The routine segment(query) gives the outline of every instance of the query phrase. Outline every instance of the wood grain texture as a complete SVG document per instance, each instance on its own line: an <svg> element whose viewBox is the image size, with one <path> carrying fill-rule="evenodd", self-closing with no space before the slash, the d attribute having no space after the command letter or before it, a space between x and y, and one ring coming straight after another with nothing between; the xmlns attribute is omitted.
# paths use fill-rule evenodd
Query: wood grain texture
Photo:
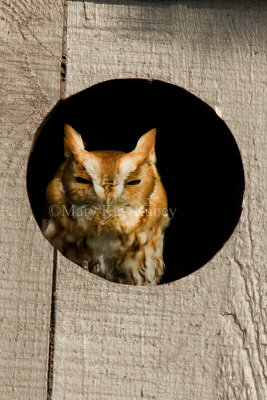
<svg viewBox="0 0 267 400"><path fill-rule="evenodd" d="M1 134L0 145L1 159L0 244L1 273L0 292L0 340L1 344L0 361L0 398L5 400L24 399L46 399L47 386L48 345L50 324L51 283L53 249L43 237L32 215L26 189L26 176L27 162L35 133L45 115L59 98L60 69L62 38L62 2L48 1L29 1L15 2L3 0L0 5L1 34L2 38L0 52L1 66L0 105Z"/></svg>
<svg viewBox="0 0 267 400"><path fill-rule="evenodd" d="M161 79L184 87L217 109L232 131L241 150L246 176L246 189L243 214L237 229L219 254L201 270L179 281L156 288L141 288L116 285L91 275L59 256L53 395L54 399L126 400L130 399L183 400L263 400L267 397L266 332L266 269L265 260L267 248L264 227L266 191L266 138L263 133L266 126L264 77L266 73L265 16L264 2L219 2L185 2L121 1L111 2L92 1L88 2L68 2L67 61L66 94L69 95L106 79L132 77Z"/></svg>

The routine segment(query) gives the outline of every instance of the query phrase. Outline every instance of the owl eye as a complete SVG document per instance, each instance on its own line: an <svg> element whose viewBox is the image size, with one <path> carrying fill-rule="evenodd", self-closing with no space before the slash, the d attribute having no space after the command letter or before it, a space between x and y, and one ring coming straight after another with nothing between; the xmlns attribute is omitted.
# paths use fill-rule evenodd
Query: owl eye
<svg viewBox="0 0 267 400"><path fill-rule="evenodd" d="M76 177L76 182L82 184L92 184L92 181L84 178L78 177Z"/></svg>
<svg viewBox="0 0 267 400"><path fill-rule="evenodd" d="M133 180L125 183L127 184L125 185L137 185L142 181L140 180Z"/></svg>

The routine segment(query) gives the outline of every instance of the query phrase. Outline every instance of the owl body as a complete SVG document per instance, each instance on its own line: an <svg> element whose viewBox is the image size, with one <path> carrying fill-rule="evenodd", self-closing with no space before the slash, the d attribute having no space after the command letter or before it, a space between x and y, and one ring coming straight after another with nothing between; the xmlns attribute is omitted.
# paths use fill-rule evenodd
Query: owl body
<svg viewBox="0 0 267 400"><path fill-rule="evenodd" d="M167 197L156 168L155 145L155 129L148 132L140 138L135 149L129 153L109 150L101 151L86 151L80 135L70 125L65 125L65 133L64 144L66 160L59 168L55 176L48 186L46 192L47 215L42 224L42 230L46 238L60 251L68 258L87 268L92 272L104 278L114 282L136 285L155 285L159 283L164 271L163 252L164 232L169 223L169 218L167 210Z"/></svg>

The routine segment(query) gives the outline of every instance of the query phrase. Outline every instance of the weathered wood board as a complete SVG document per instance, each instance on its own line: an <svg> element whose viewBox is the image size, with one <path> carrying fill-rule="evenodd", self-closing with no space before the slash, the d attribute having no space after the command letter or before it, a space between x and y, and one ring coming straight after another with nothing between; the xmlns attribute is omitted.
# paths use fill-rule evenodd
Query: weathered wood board
<svg viewBox="0 0 267 400"><path fill-rule="evenodd" d="M59 256L58 264L53 392L53 399L126 400L130 399L183 400L203 399L208 400L263 400L267 397L266 332L266 244L264 228L266 189L266 138L263 133L266 126L264 76L266 72L266 39L265 7L263 2L225 2L111 1L68 1L67 6L67 58L66 97L100 81L115 78L135 77L164 80L181 86L202 98L219 112L234 134L242 154L246 176L246 189L243 214L237 229L219 254L201 270L179 281L156 288L141 288L116 285L95 277Z"/></svg>
<svg viewBox="0 0 267 400"><path fill-rule="evenodd" d="M1 199L0 206L1 214L0 243L1 274L0 291L0 340L1 344L0 361L0 398L4 400L25 399L47 399L47 376L53 257L53 249L43 237L33 217L27 196L26 183L27 161L35 133L45 115L59 98L60 88L60 73L62 38L62 3L53 1L35 1L17 2L2 0L0 6L1 44L0 48L1 70L0 100L1 140L0 148L1 156Z"/></svg>
<svg viewBox="0 0 267 400"><path fill-rule="evenodd" d="M266 7L263 1L248 2L202 1L40 1L14 2L3 0L0 5L2 42L1 47L1 86L0 90L2 131L1 140L1 249L0 318L1 328L0 399L45 399L53 384L52 399L126 400L130 399L183 400L264 400L267 396L266 252L267 248L265 229L266 202L266 87L264 83L266 72ZM59 255L57 273L55 344L52 383L47 378L53 259L53 249L42 236L32 215L26 192L26 164L36 130L46 114L61 96L68 96L103 80L128 77L158 79L179 85L197 95L217 110L233 132L242 154L246 176L246 188L243 213L237 229L219 254L199 271L179 281L154 288L129 287L110 283L88 273ZM60 83L60 65L62 55L66 56L66 82Z"/></svg>

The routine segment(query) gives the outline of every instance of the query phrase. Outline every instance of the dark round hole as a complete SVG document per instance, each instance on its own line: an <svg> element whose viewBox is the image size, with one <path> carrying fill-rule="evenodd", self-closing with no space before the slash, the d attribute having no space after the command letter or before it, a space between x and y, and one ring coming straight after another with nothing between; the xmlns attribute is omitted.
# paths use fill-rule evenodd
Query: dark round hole
<svg viewBox="0 0 267 400"><path fill-rule="evenodd" d="M104 150L109 149L130 152L135 146L137 141L142 134L155 127L157 128L157 140L156 144L157 166L167 193L171 222L166 231L164 253L166 272L162 283L176 280L193 272L209 261L221 248L231 235L241 215L244 186L244 174L240 154L234 138L225 123L217 115L212 108L195 96L181 88L161 81L151 81L139 79L121 79L103 82L61 101L55 106L38 131L38 135L29 159L27 182L28 193L34 215L39 225L42 217L46 186L53 177L60 163L64 160L63 141L63 127L66 122L80 132L86 144L86 150Z"/></svg>

